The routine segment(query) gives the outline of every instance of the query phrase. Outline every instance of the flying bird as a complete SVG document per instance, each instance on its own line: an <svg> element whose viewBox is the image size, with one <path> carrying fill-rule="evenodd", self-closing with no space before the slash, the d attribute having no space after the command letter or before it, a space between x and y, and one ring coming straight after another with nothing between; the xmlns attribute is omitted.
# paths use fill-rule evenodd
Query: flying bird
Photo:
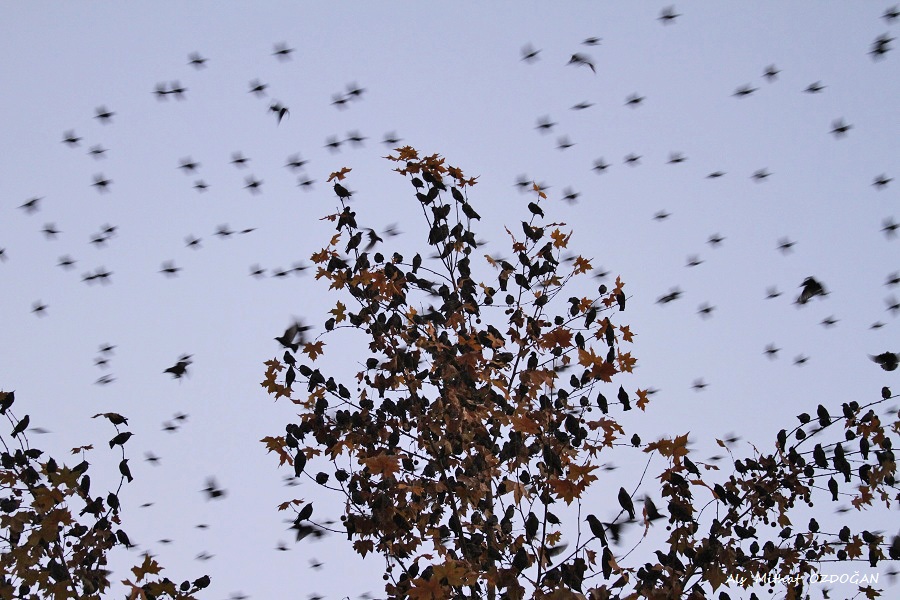
<svg viewBox="0 0 900 600"><path fill-rule="evenodd" d="M845 137L848 132L853 126L850 124L845 123L843 119L837 119L832 122L832 128L830 133L834 135L836 139L841 139L839 138Z"/></svg>
<svg viewBox="0 0 900 600"><path fill-rule="evenodd" d="M735 91L732 95L736 97L745 97L751 95L759 89L755 88L750 85L750 84L746 84L738 88Z"/></svg>
<svg viewBox="0 0 900 600"><path fill-rule="evenodd" d="M262 83L257 78L249 82L249 93L253 93L257 96L265 96L265 91L268 87L268 84Z"/></svg>
<svg viewBox="0 0 900 600"><path fill-rule="evenodd" d="M291 58L291 54L296 50L288 47L287 44L282 42L274 45L272 55L282 61L288 60Z"/></svg>
<svg viewBox="0 0 900 600"><path fill-rule="evenodd" d="M763 74L763 76L766 80L770 82L776 80L778 75L781 71L773 64L767 66Z"/></svg>
<svg viewBox="0 0 900 600"><path fill-rule="evenodd" d="M795 303L803 306L816 296L823 296L827 295L827 292L822 284L811 276L804 279L803 283L801 284L802 290Z"/></svg>
<svg viewBox="0 0 900 600"><path fill-rule="evenodd" d="M675 13L675 6L669 6L661 10L658 20L660 20L663 25L668 25L675 22L676 19L682 15Z"/></svg>
<svg viewBox="0 0 900 600"><path fill-rule="evenodd" d="M176 364L164 370L164 373L171 373L175 379L179 379L187 374L187 368L192 362L192 355L185 354L180 357Z"/></svg>
<svg viewBox="0 0 900 600"><path fill-rule="evenodd" d="M591 58L586 55L579 53L574 53L570 58L567 65L572 65L576 66L583 65L590 67L593 73L596 74L596 70Z"/></svg>
<svg viewBox="0 0 900 600"><path fill-rule="evenodd" d="M280 124L285 116L289 115L289 109L280 103L276 101L269 106L269 111L275 113L277 117L277 124Z"/></svg>
<svg viewBox="0 0 900 600"><path fill-rule="evenodd" d="M530 44L526 44L521 50L521 60L526 62L531 63L538 60L538 56L541 51L540 49L536 49Z"/></svg>
<svg viewBox="0 0 900 600"><path fill-rule="evenodd" d="M110 122L115 113L108 110L105 106L95 108L95 117L100 123L105 124Z"/></svg>
<svg viewBox="0 0 900 600"><path fill-rule="evenodd" d="M820 81L815 82L810 84L803 90L806 93L819 93L824 90L826 86L822 85Z"/></svg>
<svg viewBox="0 0 900 600"><path fill-rule="evenodd" d="M872 356L870 354L870 359L881 367L884 371L895 371L900 363L900 353L885 352L878 355Z"/></svg>
<svg viewBox="0 0 900 600"><path fill-rule="evenodd" d="M206 67L205 63L209 60L207 58L203 58L198 52L193 52L188 56L189 60L189 65L199 70Z"/></svg>

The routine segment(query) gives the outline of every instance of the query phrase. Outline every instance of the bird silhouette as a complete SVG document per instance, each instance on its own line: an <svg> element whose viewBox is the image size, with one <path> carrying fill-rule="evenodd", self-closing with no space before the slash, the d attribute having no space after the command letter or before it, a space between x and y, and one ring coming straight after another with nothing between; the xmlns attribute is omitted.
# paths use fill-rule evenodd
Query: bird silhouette
<svg viewBox="0 0 900 600"><path fill-rule="evenodd" d="M821 283L812 277L806 277L801 285L802 289L800 294L795 302L797 305L805 305L813 298L817 296L826 296L827 292Z"/></svg>
<svg viewBox="0 0 900 600"><path fill-rule="evenodd" d="M595 75L596 73L595 66L591 58L586 55L580 53L572 54L567 64L570 65L579 66L581 65L588 66Z"/></svg>
<svg viewBox="0 0 900 600"><path fill-rule="evenodd" d="M268 88L268 84L262 83L257 78L249 82L249 93L252 93L259 97L266 94L265 90Z"/></svg>
<svg viewBox="0 0 900 600"><path fill-rule="evenodd" d="M205 64L208 60L207 58L203 58L198 52L192 52L188 57L189 61L188 65L195 67L194 68L199 70L205 68L206 64Z"/></svg>
<svg viewBox="0 0 900 600"><path fill-rule="evenodd" d="M174 379L179 379L186 375L188 366L192 363L192 356L186 354L181 356L177 362L172 366L164 370L163 373L171 373Z"/></svg>
<svg viewBox="0 0 900 600"><path fill-rule="evenodd" d="M291 58L291 54L296 50L291 48L285 43L281 43L276 43L273 48L273 53L271 54L282 61L288 60Z"/></svg>
<svg viewBox="0 0 900 600"><path fill-rule="evenodd" d="M287 107L276 101L271 104L268 110L276 114L277 118L277 124L280 124L284 117L289 115L289 110Z"/></svg>
<svg viewBox="0 0 900 600"><path fill-rule="evenodd" d="M682 15L675 13L675 6L669 6L662 9L658 18L663 25L668 25L674 23L676 19Z"/></svg>
<svg viewBox="0 0 900 600"><path fill-rule="evenodd" d="M805 93L809 93L813 94L818 93L825 89L826 86L822 85L820 81L815 82L810 84L803 90Z"/></svg>
<svg viewBox="0 0 900 600"><path fill-rule="evenodd" d="M522 47L520 54L521 54L521 60L530 63L534 62L538 60L538 56L542 50L538 49L535 49L531 44L527 44Z"/></svg>

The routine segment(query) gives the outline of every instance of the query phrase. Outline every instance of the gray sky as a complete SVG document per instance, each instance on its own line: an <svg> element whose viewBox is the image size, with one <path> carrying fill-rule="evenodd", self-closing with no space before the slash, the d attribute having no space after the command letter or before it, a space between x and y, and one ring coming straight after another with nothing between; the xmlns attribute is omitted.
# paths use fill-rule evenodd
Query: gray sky
<svg viewBox="0 0 900 600"><path fill-rule="evenodd" d="M211 599L241 591L255 598L351 597L382 588L378 558L357 559L340 535L295 545L275 505L295 497L316 501L316 518L338 518L341 504L309 483L289 489L258 439L282 433L293 412L262 391L263 362L283 353L273 338L297 316L319 326L336 299L307 272L271 278L275 268L289 269L326 244L333 227L318 220L336 205L327 174L347 165L360 224L403 231L385 247L413 254L426 240L408 181L393 172L381 140L389 131L424 153L438 152L479 181L469 196L482 217L478 232L490 254L509 254L503 227L526 217L529 199L513 186L520 174L549 185L551 220L567 222L574 231L571 247L626 283L628 310L617 317L635 331L636 373L615 384L658 389L646 414L628 413L621 422L645 440L690 431L698 452L714 453L713 439L736 431L738 454L773 445L775 432L821 402L871 401L898 376L878 369L866 355L898 350L895 314L887 310L900 293L884 281L900 269L898 242L881 231L886 219L897 220L897 181L877 189L876 176L898 177L900 63L894 51L875 61L869 53L874 39L899 27L880 18L889 3L698 2L675 5L680 17L669 26L656 19L666 4L654 2L490 3L296 3L292 2L6 3L0 11L2 154L0 165L0 323L5 349L0 356L0 388L17 390L17 409L53 433L30 435L34 445L60 456L73 446L95 443L91 461L114 476L117 457L103 447L113 429L90 415L112 410L129 416L134 437L127 446L136 480L124 490L125 527L143 549L157 554L173 580L211 574ZM354 339L329 339L332 373L354 373ZM829 294L800 308L793 303L806 276L821 280ZM186 352L194 357L187 377L177 381L162 373ZM229 491L226 500L208 503L201 492L209 475ZM186 90L183 100L155 98L154 88L178 81ZM356 130L366 137L363 147L324 148L330 135L344 141ZM366 92L340 110L331 101L355 83ZM597 70L565 65L575 51L590 55ZM617 485L636 486L640 472L613 470ZM178 411L190 415L175 434L160 430ZM115 344L107 369L93 365L104 343ZM267 109L274 100L291 110L280 126ZM112 272L109 285L81 281L99 269ZM213 234L223 225L255 231L222 239ZM89 241L108 224L116 233L99 248ZM294 153L310 162L295 173L283 166ZM542 51L532 64L519 59L527 43ZM853 126L843 139L830 134L838 118ZM295 49L288 61L271 55L279 42ZM269 84L264 98L248 92L252 79ZM17 208L31 197L42 197L34 215ZM158 272L167 260L183 270L170 279ZM97 174L112 180L107 194L91 186ZM192 51L209 59L202 70L187 65ZM93 117L98 106L115 113L108 125ZM84 139L75 148L61 142L69 129ZM251 159L243 170L229 163L236 151ZM557 124L545 135L534 128L544 116ZM247 176L262 180L261 194L245 189ZM201 163L195 174L181 172L183 158ZM684 293L668 305L656 300L676 288ZM162 457L158 468L141 460L146 450ZM78 261L70 271L56 265L65 254ZM633 452L612 463L643 465ZM696 313L705 302L716 308L707 320ZM574 204L561 200L568 187L580 194ZM773 63L781 72L770 82L762 74ZM187 236L202 238L200 250L185 247ZM39 300L48 306L42 318L30 312ZM326 563L320 571L306 568L313 556ZM267 272L259 280L248 275L256 263ZM610 165L601 175L591 168L599 158ZM97 144L108 150L100 159L87 154ZM777 250L782 238L796 243L788 253ZM630 152L642 157L635 167L622 162ZM51 240L42 231L49 223L61 232ZM715 249L706 240L715 233L726 239ZM769 343L780 349L773 361L763 352ZM625 105L632 93L645 98L637 107ZM756 90L746 98L733 96L744 85ZM750 177L761 168L772 174L761 182ZM700 393L691 387L700 378L710 385ZM587 37L603 38L598 46L581 45ZM575 145L556 149L563 135ZM817 81L822 93L803 92ZM766 300L769 286L783 295ZM673 152L687 160L669 165ZM694 254L703 264L685 267Z"/></svg>

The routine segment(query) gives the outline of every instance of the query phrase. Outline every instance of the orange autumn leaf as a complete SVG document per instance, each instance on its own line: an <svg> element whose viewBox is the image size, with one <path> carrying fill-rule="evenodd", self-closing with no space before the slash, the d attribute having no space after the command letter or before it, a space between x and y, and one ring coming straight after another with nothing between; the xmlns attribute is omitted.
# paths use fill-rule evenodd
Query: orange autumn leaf
<svg viewBox="0 0 900 600"><path fill-rule="evenodd" d="M345 167L340 170L331 173L326 182L330 182L335 179L339 181L343 180L348 172L349 172L353 169Z"/></svg>
<svg viewBox="0 0 900 600"><path fill-rule="evenodd" d="M394 455L389 455L382 454L369 458L360 460L369 470L373 474L379 474L386 478L391 477L399 470L399 457Z"/></svg>

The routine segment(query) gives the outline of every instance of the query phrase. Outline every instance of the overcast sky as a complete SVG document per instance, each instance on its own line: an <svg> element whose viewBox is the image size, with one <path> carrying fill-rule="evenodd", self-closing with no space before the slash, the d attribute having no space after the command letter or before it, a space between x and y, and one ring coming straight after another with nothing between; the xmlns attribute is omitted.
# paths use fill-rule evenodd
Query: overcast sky
<svg viewBox="0 0 900 600"><path fill-rule="evenodd" d="M346 165L361 225L401 231L384 248L413 254L427 236L407 180L391 171L382 138L391 133L424 153L439 153L480 182L470 193L487 253L509 253L502 228L526 217L529 198L514 185L520 176L549 185L549 219L566 222L574 232L570 247L627 284L628 310L617 317L634 331L638 369L615 385L658 389L646 414L627 414L623 424L646 440L690 431L698 452L714 453L714 438L737 433L736 453L773 445L776 431L821 402L871 401L898 377L870 362L868 355L899 350L895 309L900 288L885 285L900 269L899 241L883 228L898 219L898 181L876 187L873 180L900 176L900 63L895 52L872 56L873 40L899 27L883 18L887 2L697 2L676 4L672 22L657 19L667 4L656 2L325 3L159 2L145 3L6 2L0 10L2 73L0 160L0 318L0 390L16 389L18 411L51 433L30 432L31 443L60 457L77 444L95 443L92 464L116 477L117 455L103 448L113 429L92 414L111 410L130 417L133 482L122 494L126 529L142 550L155 553L175 581L208 573L213 581L207 597L304 598L316 593L332 599L382 591L378 558L357 559L341 535L296 544L275 505L296 496L316 501L317 518L339 518L340 497L330 507L311 481L290 489L259 439L280 434L293 415L288 403L273 403L260 386L267 360L282 354L274 338L297 316L319 327L337 299L306 270L279 277L326 244L334 226L318 220L336 206L327 175ZM334 372L351 376L366 350L349 343L326 354ZM796 306L801 283L811 275L829 294ZM194 360L182 380L163 373L185 353ZM211 503L202 492L210 475L229 492ZM635 486L640 473L624 467L612 472L617 485ZM595 67L566 65L573 53L584 53ZM176 432L162 431L178 412L189 415ZM269 108L276 101L290 110L281 123ZM293 154L309 162L296 171L284 166ZM520 60L527 46L540 51L532 62ZM106 193L92 185L96 176L110 180ZM172 278L160 272L167 260L179 270ZM200 68L188 64L194 51L207 60ZM254 81L266 84L265 96L249 92ZM146 451L161 457L157 467L142 460ZM231 163L236 152L249 159L243 169ZM325 147L331 137L344 142L336 153ZM179 168L184 160L199 163L195 173ZM222 225L244 234L215 236ZM81 139L75 146L62 142L69 131ZM66 255L76 262L70 270L57 265ZM33 214L19 206L40 197ZM543 118L555 124L548 132L536 128ZM98 108L114 113L108 121L96 118ZM107 357L97 351L102 344L116 345ZM843 137L831 132L844 123L851 126ZM657 302L676 290L676 301Z"/></svg>

